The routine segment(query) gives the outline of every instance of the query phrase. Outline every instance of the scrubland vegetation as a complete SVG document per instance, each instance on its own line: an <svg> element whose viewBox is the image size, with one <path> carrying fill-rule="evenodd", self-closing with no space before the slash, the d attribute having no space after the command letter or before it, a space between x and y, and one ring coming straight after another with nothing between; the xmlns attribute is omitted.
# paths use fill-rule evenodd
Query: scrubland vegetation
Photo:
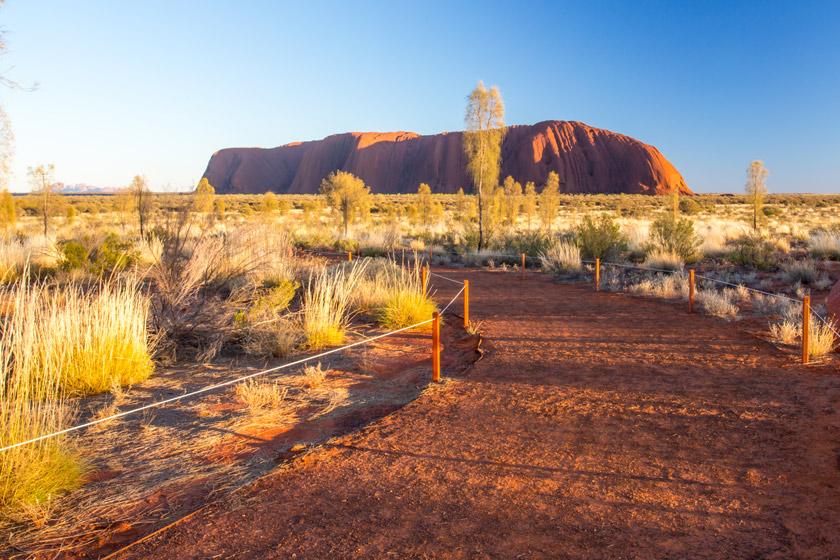
<svg viewBox="0 0 840 560"><path fill-rule="evenodd" d="M357 178L334 173L324 181L324 196L216 195L208 183L189 195L151 195L138 177L129 191L112 196L59 196L53 193L45 205L42 194L3 199L4 234L0 247L3 326L0 341L0 445L8 445L69 426L85 395L123 390L176 363L210 363L220 355L272 359L337 346L374 324L383 329L399 329L427 320L436 309L429 286L421 284L419 266L430 256L433 265L482 266L503 270L518 268L520 253L529 255L529 265L564 278L582 278L595 258L664 272L604 266L602 288L673 300L688 298L686 267L690 264L705 278L698 281L697 305L703 312L729 320L743 316L766 316L768 337L782 345L797 344L802 332L797 308L747 288L799 297L807 291L826 291L838 275L829 262L840 258L840 196L766 196L758 209L750 196L709 195L674 199L619 195L561 195L552 176L547 186L520 185L511 177L485 195L482 233L478 232L478 199L463 192L438 196L422 184L417 195L375 195ZM53 497L82 484L85 467L68 435L0 454L0 507L7 517L47 505ZM237 398L254 411L275 407L287 397L280 386L257 381L237 388ZM831 352L836 341L830 327L814 318L810 350L814 357ZM305 382L317 385L324 372L313 367ZM352 263L340 256L352 250Z"/></svg>

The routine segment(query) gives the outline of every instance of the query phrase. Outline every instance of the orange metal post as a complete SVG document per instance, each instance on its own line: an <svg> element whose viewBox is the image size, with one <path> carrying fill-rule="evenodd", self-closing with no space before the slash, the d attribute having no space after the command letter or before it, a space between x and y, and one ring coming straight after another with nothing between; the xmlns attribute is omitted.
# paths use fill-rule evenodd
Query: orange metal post
<svg viewBox="0 0 840 560"><path fill-rule="evenodd" d="M427 266L423 266L422 268L421 266L421 284L423 292L425 293L426 291L428 279L428 268Z"/></svg>
<svg viewBox="0 0 840 560"><path fill-rule="evenodd" d="M464 283L463 302L463 313L464 329L468 328L469 324L469 281L465 279Z"/></svg>
<svg viewBox="0 0 840 560"><path fill-rule="evenodd" d="M695 269L689 269L689 300L688 307L689 313L693 313L695 294Z"/></svg>
<svg viewBox="0 0 840 560"><path fill-rule="evenodd" d="M600 258L596 258L595 261L595 289L597 292L600 288Z"/></svg>
<svg viewBox="0 0 840 560"><path fill-rule="evenodd" d="M352 251L348 251L347 254L347 260L348 262L352 262Z"/></svg>
<svg viewBox="0 0 840 560"><path fill-rule="evenodd" d="M810 325L810 295L806 295L803 299L802 322L802 364L809 364L810 353L809 351Z"/></svg>
<svg viewBox="0 0 840 560"><path fill-rule="evenodd" d="M521 253L521 263L522 275L524 278L526 267L526 255L525 253Z"/></svg>
<svg viewBox="0 0 840 560"><path fill-rule="evenodd" d="M433 312L432 335L432 381L436 382L440 382L441 373L440 372L440 316L438 312Z"/></svg>

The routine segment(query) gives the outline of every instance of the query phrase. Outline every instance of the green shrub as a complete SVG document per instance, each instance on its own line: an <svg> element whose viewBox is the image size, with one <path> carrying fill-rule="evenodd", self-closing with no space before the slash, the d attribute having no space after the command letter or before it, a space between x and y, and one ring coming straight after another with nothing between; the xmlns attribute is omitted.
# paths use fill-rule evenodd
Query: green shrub
<svg viewBox="0 0 840 560"><path fill-rule="evenodd" d="M85 245L78 241L74 240L68 240L61 244L62 258L61 269L67 271L84 268L88 261L89 252Z"/></svg>
<svg viewBox="0 0 840 560"><path fill-rule="evenodd" d="M679 209L681 213L688 215L695 215L701 212L703 208L695 199L687 197L681 197L679 203Z"/></svg>
<svg viewBox="0 0 840 560"><path fill-rule="evenodd" d="M121 240L117 234L109 233L105 238L100 246L96 248L92 255L92 261L91 266L93 271L97 273L107 273L121 270L137 261L137 252L133 245L130 241Z"/></svg>
<svg viewBox="0 0 840 560"><path fill-rule="evenodd" d="M684 218L675 220L669 215L658 219L651 225L650 236L650 245L647 253L664 253L677 256L685 262L693 262L697 260L699 248L703 240L695 233L693 221Z"/></svg>
<svg viewBox="0 0 840 560"><path fill-rule="evenodd" d="M538 231L521 232L506 234L494 242L492 248L504 252L508 252L517 255L523 253L527 255L536 256L546 252L550 249L553 244L553 239L551 235Z"/></svg>
<svg viewBox="0 0 840 560"><path fill-rule="evenodd" d="M765 217L776 217L781 216L783 212L781 208L773 206L765 206L763 209L763 213Z"/></svg>
<svg viewBox="0 0 840 560"><path fill-rule="evenodd" d="M575 240L581 251L581 258L588 259L598 257L602 259L611 259L617 257L627 249L627 239L621 231L620 227L609 215L602 215L597 220L588 215L575 229Z"/></svg>
<svg viewBox="0 0 840 560"><path fill-rule="evenodd" d="M758 235L747 235L737 240L733 243L734 247L729 255L729 259L735 264L763 270L771 270L777 267L778 261L774 246L765 239Z"/></svg>

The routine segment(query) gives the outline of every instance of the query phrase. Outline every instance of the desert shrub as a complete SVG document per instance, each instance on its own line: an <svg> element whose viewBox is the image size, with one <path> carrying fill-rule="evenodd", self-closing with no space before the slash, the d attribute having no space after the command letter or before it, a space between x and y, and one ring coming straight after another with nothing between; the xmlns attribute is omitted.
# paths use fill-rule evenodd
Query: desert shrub
<svg viewBox="0 0 840 560"><path fill-rule="evenodd" d="M327 373L322 367L321 363L319 362L315 365L306 365L303 370L300 376L300 384L309 389L316 389L322 385L326 378Z"/></svg>
<svg viewBox="0 0 840 560"><path fill-rule="evenodd" d="M674 274L658 274L631 285L627 288L630 292L635 294L665 299L687 299L688 295L688 282L685 273L676 273Z"/></svg>
<svg viewBox="0 0 840 560"><path fill-rule="evenodd" d="M286 398L288 392L287 388L282 387L275 382L263 380L251 379L237 385L235 389L235 394L237 399L244 404L253 412L260 412L279 408L283 403Z"/></svg>
<svg viewBox="0 0 840 560"><path fill-rule="evenodd" d="M88 259L88 251L84 244L75 240L68 240L60 245L62 253L61 269L67 271L81 269L86 266Z"/></svg>
<svg viewBox="0 0 840 560"><path fill-rule="evenodd" d="M579 273L582 269L580 250L578 246L572 243L564 241L558 241L550 246L548 249L540 254L541 267L547 272L558 275Z"/></svg>
<svg viewBox="0 0 840 560"><path fill-rule="evenodd" d="M388 298L385 303L378 311L377 315L379 324L387 329L398 329L413 325L431 318L433 313L437 310L437 306L424 292L409 289L394 291ZM424 325L423 329L428 329L431 325Z"/></svg>
<svg viewBox="0 0 840 560"><path fill-rule="evenodd" d="M782 344L791 345L795 344L797 339L801 337L801 324L795 322L790 320L782 320L782 321L770 324L769 328L771 337L774 341Z"/></svg>
<svg viewBox="0 0 840 560"><path fill-rule="evenodd" d="M586 259L598 257L605 260L616 258L627 248L627 241L618 224L608 215L603 215L597 219L587 215L583 220L574 230L575 240L581 251L581 256Z"/></svg>
<svg viewBox="0 0 840 560"><path fill-rule="evenodd" d="M6 446L66 428L72 419L72 412L67 403L62 385L62 361L53 359L45 359L45 337L53 336L40 318L44 315L47 300L55 301L42 284L30 284L25 277L22 281L4 290L1 298L10 303L0 329L0 446ZM0 453L0 515L14 517L24 508L47 507L51 499L82 484L84 466L73 452L66 436L58 436Z"/></svg>
<svg viewBox="0 0 840 560"><path fill-rule="evenodd" d="M811 234L808 241L808 247L810 252L814 257L821 258L840 260L840 233L836 232L820 231L816 231Z"/></svg>
<svg viewBox="0 0 840 560"><path fill-rule="evenodd" d="M121 239L116 233L109 233L104 239L102 243L94 250L90 256L92 270L97 273L105 273L122 270L137 261L137 253L132 242Z"/></svg>
<svg viewBox="0 0 840 560"><path fill-rule="evenodd" d="M29 259L29 252L20 241L13 239L4 239L0 241L0 283L11 283L18 279L21 273L24 269Z"/></svg>
<svg viewBox="0 0 840 560"><path fill-rule="evenodd" d="M812 317L810 322L809 341L809 353L811 356L818 357L828 354L832 351L836 343L835 335L832 326L836 331L836 324L827 324L819 320Z"/></svg>
<svg viewBox="0 0 840 560"><path fill-rule="evenodd" d="M793 261L782 264L781 268L785 279L792 283L798 283L810 285L814 284L819 279L819 273L814 262L809 260L802 261Z"/></svg>
<svg viewBox="0 0 840 560"><path fill-rule="evenodd" d="M764 216L769 218L781 216L783 214L783 210L781 208L774 206L764 206L762 210Z"/></svg>
<svg viewBox="0 0 840 560"><path fill-rule="evenodd" d="M522 232L510 233L497 237L490 248L504 252L508 252L517 255L524 253L527 255L535 256L544 252L550 248L554 242L553 237L543 232L538 231Z"/></svg>
<svg viewBox="0 0 840 560"><path fill-rule="evenodd" d="M354 312L352 305L354 296L367 265L367 260L354 261L348 269L341 266L330 269L324 269L310 276L303 294L302 320L307 346L313 350L341 344L345 338L346 332Z"/></svg>
<svg viewBox="0 0 840 560"><path fill-rule="evenodd" d="M703 208L695 199L688 197L680 197L679 206L680 212L686 215L695 215L701 212Z"/></svg>
<svg viewBox="0 0 840 560"><path fill-rule="evenodd" d="M243 324L244 332L242 347L245 352L252 355L270 358L275 357L286 357L292 354L301 343L303 338L299 321L289 315L252 324Z"/></svg>
<svg viewBox="0 0 840 560"><path fill-rule="evenodd" d="M693 221L686 219L679 219L675 220L669 215L658 219L651 225L649 245L646 252L657 252L675 255L685 262L694 262L697 258L698 250L703 241L695 232Z"/></svg>
<svg viewBox="0 0 840 560"><path fill-rule="evenodd" d="M655 269L675 271L680 270L684 267L684 263L681 257L677 254L670 252L659 250L655 250L647 255L644 262L644 266L650 268Z"/></svg>
<svg viewBox="0 0 840 560"><path fill-rule="evenodd" d="M775 247L765 239L758 235L747 235L734 241L732 250L729 254L729 259L734 263L738 265L754 268L761 270L773 270L777 265L778 261L776 255Z"/></svg>
<svg viewBox="0 0 840 560"><path fill-rule="evenodd" d="M738 308L732 301L732 294L731 290L726 289L721 291L709 290L702 290L697 292L696 299L700 307L708 314L721 318L728 319L736 317L738 313Z"/></svg>

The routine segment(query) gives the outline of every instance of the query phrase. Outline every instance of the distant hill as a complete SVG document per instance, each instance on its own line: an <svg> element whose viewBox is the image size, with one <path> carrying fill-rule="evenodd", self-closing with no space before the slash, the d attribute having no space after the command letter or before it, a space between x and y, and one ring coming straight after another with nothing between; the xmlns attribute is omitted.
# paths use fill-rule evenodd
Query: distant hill
<svg viewBox="0 0 840 560"><path fill-rule="evenodd" d="M377 193L413 193L421 182L429 183L434 192L455 193L462 186L467 193L471 188L462 147L462 131L423 136L410 132L351 132L329 136L321 140L293 143L274 148L226 148L212 154L204 175L219 193L261 193L266 191L301 194L318 192L321 179L338 168L360 176ZM573 121L552 120L530 125L509 126L503 143L501 179L510 175L520 182L534 181L540 189L550 171L556 171L560 177L562 193L604 193L665 194L677 189L686 194L692 193L680 173L656 148L628 136Z"/></svg>

